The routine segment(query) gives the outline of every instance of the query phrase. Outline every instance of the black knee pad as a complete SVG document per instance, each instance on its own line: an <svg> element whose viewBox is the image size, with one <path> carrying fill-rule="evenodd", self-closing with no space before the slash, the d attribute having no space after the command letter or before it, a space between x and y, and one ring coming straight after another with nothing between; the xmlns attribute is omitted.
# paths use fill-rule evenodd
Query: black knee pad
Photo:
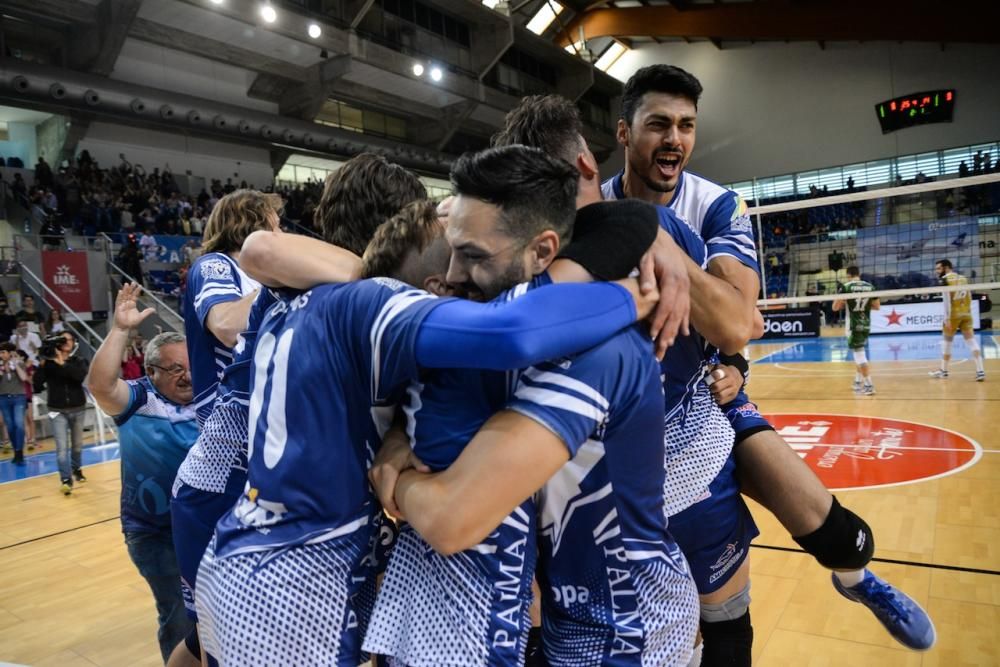
<svg viewBox="0 0 1000 667"><path fill-rule="evenodd" d="M753 638L753 633L749 609L744 615L732 620L713 622L700 621L700 626L703 642L703 649L701 663L701 667L750 667Z"/></svg>
<svg viewBox="0 0 1000 667"><path fill-rule="evenodd" d="M185 646L189 652L199 660L201 659L201 651L200 638L198 632L197 626L195 626L184 639Z"/></svg>
<svg viewBox="0 0 1000 667"><path fill-rule="evenodd" d="M871 529L865 521L849 510L841 506L838 500L834 497L830 512L819 529L807 535L793 538L802 548L826 568L837 570L862 570L870 561L874 552L874 539Z"/></svg>

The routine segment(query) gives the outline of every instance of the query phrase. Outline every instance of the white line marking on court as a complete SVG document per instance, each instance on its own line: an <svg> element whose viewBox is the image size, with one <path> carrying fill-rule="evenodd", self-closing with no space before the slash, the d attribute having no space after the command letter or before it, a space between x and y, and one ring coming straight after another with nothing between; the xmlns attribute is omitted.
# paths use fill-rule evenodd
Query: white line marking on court
<svg viewBox="0 0 1000 667"><path fill-rule="evenodd" d="M887 451L922 451L945 452L958 452L973 453L974 449L962 448L945 448L912 446L894 446L887 448ZM813 447L820 447L852 449L877 449L874 445L856 444L840 444L818 443L803 443ZM1000 453L999 449L982 449L982 453ZM788 437L783 439L789 441Z"/></svg>
<svg viewBox="0 0 1000 667"><path fill-rule="evenodd" d="M771 356L778 354L794 347L798 346L800 343L797 342L786 345L759 358L752 360L752 363L758 363Z"/></svg>
<svg viewBox="0 0 1000 667"><path fill-rule="evenodd" d="M818 363L831 363L846 364L840 369L797 368L780 363L769 364L777 369L806 375L853 376L855 372L852 367L845 366L848 362L814 362ZM922 365L916 368L894 369L886 369L879 371L877 365L872 377L877 378L883 376L917 376L926 375L929 370L937 369L938 365ZM779 373L769 373L757 371L752 371L752 377L787 377ZM952 366L968 362L969 358L951 361ZM885 363L895 363L893 362L881 362Z"/></svg>

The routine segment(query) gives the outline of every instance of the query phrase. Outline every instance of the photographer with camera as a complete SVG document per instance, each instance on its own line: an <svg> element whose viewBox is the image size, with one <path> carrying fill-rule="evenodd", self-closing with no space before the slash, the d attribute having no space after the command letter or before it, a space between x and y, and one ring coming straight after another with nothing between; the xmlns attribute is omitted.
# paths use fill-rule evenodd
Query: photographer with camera
<svg viewBox="0 0 1000 667"><path fill-rule="evenodd" d="M14 454L12 461L13 465L24 465L23 450L24 443L26 394L24 382L28 377L24 364L16 353L16 347L10 342L0 343L0 410L13 446Z"/></svg>
<svg viewBox="0 0 1000 667"><path fill-rule="evenodd" d="M87 362L74 356L76 348L76 338L71 332L65 332L46 337L39 352L42 361L33 378L35 393L47 388L47 403L53 427L62 494L70 495L74 482L85 482L86 478L81 469L82 432L86 406L86 397L83 386L88 370Z"/></svg>

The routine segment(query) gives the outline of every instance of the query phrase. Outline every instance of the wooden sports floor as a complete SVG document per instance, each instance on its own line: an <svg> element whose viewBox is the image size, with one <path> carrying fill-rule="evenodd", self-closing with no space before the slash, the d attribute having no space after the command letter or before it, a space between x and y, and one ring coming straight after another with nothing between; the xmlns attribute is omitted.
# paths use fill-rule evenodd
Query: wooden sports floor
<svg viewBox="0 0 1000 667"><path fill-rule="evenodd" d="M907 341L886 360L872 353L877 396L857 397L851 392L852 367L844 361L813 361L789 343L752 346L753 376L749 392L765 414L801 413L809 424L863 424L866 444L843 448L835 466L841 485L850 483L853 468L863 478L867 466L878 466L877 475L920 474L919 460L941 443L926 426L907 427L899 447L870 446L886 429L872 433L872 418L888 418L955 431L980 444L982 455L969 456L948 445L958 472L905 484L836 492L842 503L869 521L876 536L876 560L871 566L879 575L909 592L935 619L938 645L924 654L907 651L890 638L867 610L838 596L829 581L829 573L804 554L765 510L752 508L762 533L751 552L755 665L925 665L1000 665L1000 367L996 341L985 335L987 382L973 382L971 361L956 362L949 380L932 380L926 372L936 366L926 349L936 349L936 337L927 338L924 354L911 355ZM87 666L128 667L159 664L154 606L150 592L127 557L118 522L119 468L114 461L86 467L89 480L68 497L60 495L55 474L0 484L0 662L59 667ZM826 358L837 358L836 345L827 345ZM814 451L833 450L830 443L818 442ZM929 462L929 477L941 473ZM956 358L965 355L956 343Z"/></svg>

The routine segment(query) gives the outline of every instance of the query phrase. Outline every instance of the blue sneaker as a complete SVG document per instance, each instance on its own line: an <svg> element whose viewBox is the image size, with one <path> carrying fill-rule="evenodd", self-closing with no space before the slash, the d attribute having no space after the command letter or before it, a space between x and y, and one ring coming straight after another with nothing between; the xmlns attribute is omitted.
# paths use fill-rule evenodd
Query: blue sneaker
<svg viewBox="0 0 1000 667"><path fill-rule="evenodd" d="M863 604L871 610L893 638L910 649L921 651L927 650L933 646L936 640L936 633L933 623L927 613L910 597L876 576L866 569L863 581L852 587L845 587L833 573L832 577L833 585L838 592L849 600Z"/></svg>

